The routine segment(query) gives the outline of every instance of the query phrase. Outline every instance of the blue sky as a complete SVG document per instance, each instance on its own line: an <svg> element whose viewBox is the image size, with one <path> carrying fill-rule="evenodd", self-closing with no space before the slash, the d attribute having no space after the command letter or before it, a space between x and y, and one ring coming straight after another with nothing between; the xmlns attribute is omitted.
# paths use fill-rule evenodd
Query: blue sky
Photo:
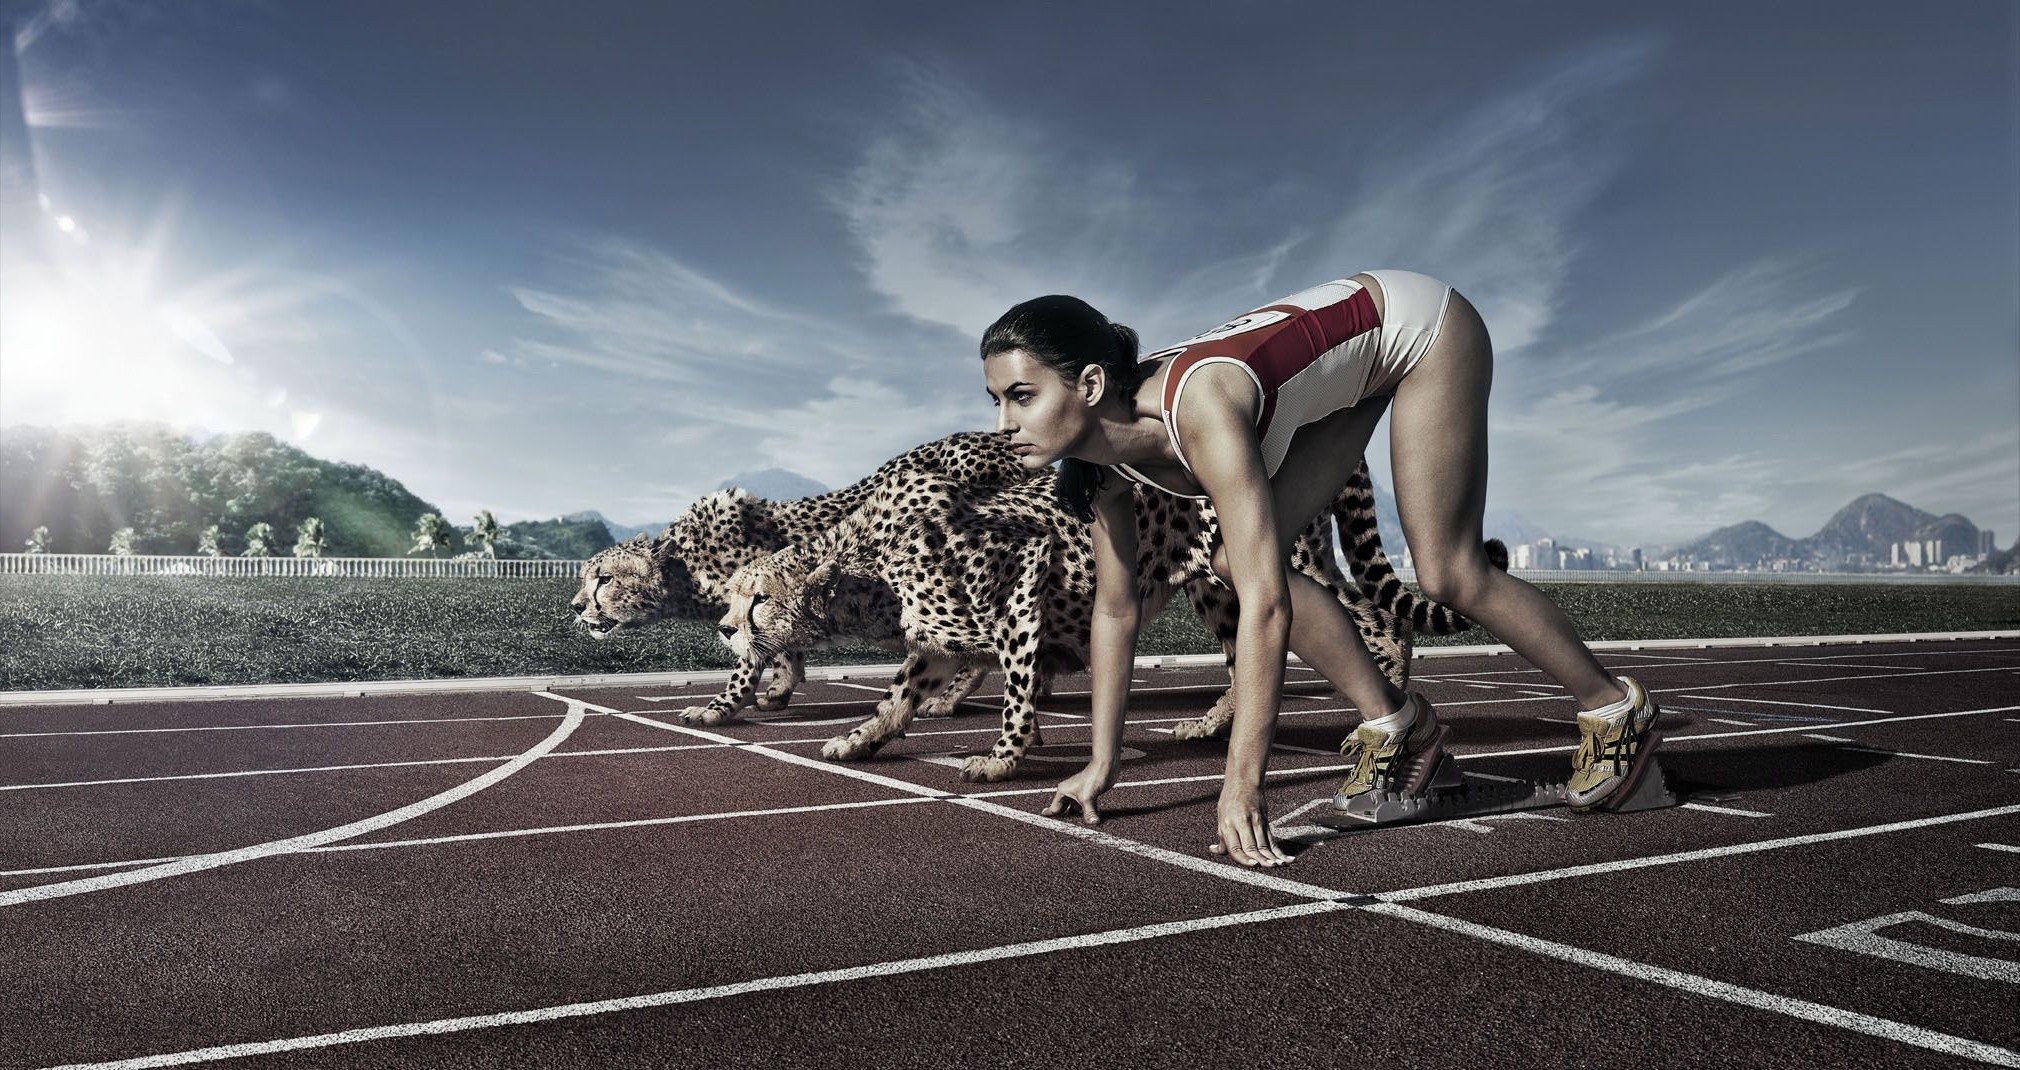
<svg viewBox="0 0 2020 1070"><path fill-rule="evenodd" d="M1566 535L1653 546L1752 518L1800 538L1857 494L1878 490L1934 513L1961 512L2011 543L2020 518L2020 12L2006 0L1950 0L1913 15L1882 3L1472 4L813 5L101 3L0 2L13 28L39 204L0 218L0 424L157 418L216 430L267 429L318 455L380 467L460 520L486 506L508 521L594 508L624 522L661 522L731 474L781 466L838 486L913 443L993 421L973 347L981 329L1011 303L1046 292L1078 293L1156 343L1186 336L1274 297L1368 267L1403 267L1444 277L1481 306L1497 344L1489 508Z"/></svg>

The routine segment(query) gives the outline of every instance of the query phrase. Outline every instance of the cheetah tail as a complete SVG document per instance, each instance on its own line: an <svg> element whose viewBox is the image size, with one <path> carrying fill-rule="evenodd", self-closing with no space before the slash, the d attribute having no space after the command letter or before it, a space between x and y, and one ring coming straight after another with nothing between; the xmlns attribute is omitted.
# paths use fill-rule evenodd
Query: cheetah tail
<svg viewBox="0 0 2020 1070"><path fill-rule="evenodd" d="M1472 628L1474 623L1447 605L1417 595L1404 586L1386 557L1376 519L1372 489L1364 462L1332 503L1332 511L1342 537L1349 543L1347 560L1356 582L1378 609L1410 620L1416 633L1433 635L1452 634ZM1491 565L1506 572L1510 558L1505 544L1499 539L1488 539L1483 547Z"/></svg>

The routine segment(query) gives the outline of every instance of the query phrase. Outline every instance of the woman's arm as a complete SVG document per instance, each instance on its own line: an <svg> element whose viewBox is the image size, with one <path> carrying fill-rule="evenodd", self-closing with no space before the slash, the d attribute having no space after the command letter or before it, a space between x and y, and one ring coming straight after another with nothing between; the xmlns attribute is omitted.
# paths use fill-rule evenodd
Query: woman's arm
<svg viewBox="0 0 2020 1070"><path fill-rule="evenodd" d="M1238 368L1212 365L1201 369L1180 401L1178 416L1193 473L1214 504L1231 582L1240 605L1234 680L1234 710L1228 760L1217 816L1220 848L1245 865L1276 865L1289 861L1270 837L1262 786L1281 695L1291 619L1290 603L1272 496L1255 427L1256 406L1260 403L1254 384Z"/></svg>
<svg viewBox="0 0 2020 1070"><path fill-rule="evenodd" d="M1133 496L1126 481L1111 474L1095 496L1092 541L1096 589L1091 624L1089 665L1092 681L1092 757L1087 767L1062 783L1044 813L1056 816L1068 812L1068 803L1078 806L1088 824L1100 821L1094 799L1113 785L1118 773L1120 740L1132 674L1134 649L1140 617L1136 575L1136 529Z"/></svg>

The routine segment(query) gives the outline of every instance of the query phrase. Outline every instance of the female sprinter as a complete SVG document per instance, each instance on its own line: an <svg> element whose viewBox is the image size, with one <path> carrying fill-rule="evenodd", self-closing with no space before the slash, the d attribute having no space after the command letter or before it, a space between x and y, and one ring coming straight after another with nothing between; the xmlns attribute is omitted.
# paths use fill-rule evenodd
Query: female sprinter
<svg viewBox="0 0 2020 1070"><path fill-rule="evenodd" d="M1211 501L1223 536L1213 567L1239 598L1234 714L1213 850L1253 867L1289 862L1269 834L1263 786L1288 649L1327 678L1364 716L1342 750L1356 763L1333 805L1377 787L1414 794L1427 788L1449 732L1421 694L1399 692L1376 668L1343 608L1317 583L1286 567L1290 540L1344 485L1392 398L1392 484L1422 591L1472 618L1565 688L1579 702L1581 742L1569 788L1574 808L1596 808L1631 791L1654 749L1656 705L1633 680L1613 677L1589 652L1562 611L1533 586L1489 566L1482 545L1492 353L1487 329L1471 302L1439 281L1412 272L1383 270L1320 284L1138 361L1136 335L1077 298L1047 295L1014 306L986 331L980 346L988 392L1000 408L998 426L1030 469L1063 460L1058 493L1067 510L1093 522L1097 592L1091 644L1093 734L1091 763L1059 786L1045 813L1081 812L1088 824L1100 820L1095 799L1114 784L1139 616L1130 480Z"/></svg>

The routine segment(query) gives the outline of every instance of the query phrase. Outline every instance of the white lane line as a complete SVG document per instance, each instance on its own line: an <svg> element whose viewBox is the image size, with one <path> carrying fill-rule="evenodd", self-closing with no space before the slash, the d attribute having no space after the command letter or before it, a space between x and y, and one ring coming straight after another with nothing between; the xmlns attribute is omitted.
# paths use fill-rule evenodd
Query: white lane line
<svg viewBox="0 0 2020 1070"><path fill-rule="evenodd" d="M889 686L881 687L854 683L846 681L825 681L826 684L837 687L853 689L882 695L888 693Z"/></svg>
<svg viewBox="0 0 2020 1070"><path fill-rule="evenodd" d="M0 791L12 791L231 778L462 764L511 761L512 755L338 765L315 767L294 767L65 782L49 782L0 785ZM715 744L687 744L656 747L621 748L550 753L547 758L624 755L721 748Z"/></svg>
<svg viewBox="0 0 2020 1070"><path fill-rule="evenodd" d="M868 704L866 700L823 700L819 701L794 701L782 711L756 711L748 707L738 713L755 712L761 715L779 714L805 708L840 706L864 707ZM694 702L713 697L714 691L682 696L638 696L639 700L652 702L673 701ZM671 712L663 709L656 709L651 712Z"/></svg>
<svg viewBox="0 0 2020 1070"><path fill-rule="evenodd" d="M497 831L402 840L339 844L309 849L302 853L318 853L412 847L493 839L682 824L728 819L777 816L915 804L934 801L926 796L909 796L900 798L773 808L736 812L714 813Z"/></svg>
<svg viewBox="0 0 2020 1070"><path fill-rule="evenodd" d="M1314 755L1331 758L1338 756L1339 751L1305 747L1295 745L1272 743L1272 749Z"/></svg>
<svg viewBox="0 0 2020 1070"><path fill-rule="evenodd" d="M1845 662L1827 662L1821 659L1813 662L1780 660L1771 664L1793 667L1850 668L1887 670L1906 669L1913 671L1926 671L1924 667L1916 666L1886 665L1868 665Z"/></svg>
<svg viewBox="0 0 2020 1070"><path fill-rule="evenodd" d="M1695 802L1686 802L1681 804L1682 808L1742 817L1757 818L1774 817L1772 813L1755 811Z"/></svg>
<svg viewBox="0 0 2020 1070"><path fill-rule="evenodd" d="M2020 813L2020 804L1864 827L1635 858L1427 886L1375 894L1379 900L1399 902L1527 885L1531 884L1666 865L1686 863L1857 838Z"/></svg>
<svg viewBox="0 0 2020 1070"><path fill-rule="evenodd" d="M0 877L8 877L122 868L177 861L186 856L164 856L154 858L138 859L114 862L94 863L0 871Z"/></svg>
<svg viewBox="0 0 2020 1070"><path fill-rule="evenodd" d="M1999 902L2020 902L2020 889L2009 887L1996 887L1977 892L1964 894L1939 900L1942 904L1955 905L1968 905ZM1991 938L2011 940L2020 940L2020 934L2010 933L2000 933L1995 936L1988 933Z"/></svg>
<svg viewBox="0 0 2020 1070"><path fill-rule="evenodd" d="M1939 761L1962 764L1994 765L1991 760L1981 760L1915 753L1845 744L1838 749L1896 757L1914 759Z"/></svg>
<svg viewBox="0 0 2020 1070"><path fill-rule="evenodd" d="M1705 720L1710 722L1735 726L1753 728L1758 727L1758 723L1726 718L1712 717L1706 717Z"/></svg>
<svg viewBox="0 0 2020 1070"><path fill-rule="evenodd" d="M1466 922L1399 905L1387 895L1369 909L1576 962L1718 998L1936 1050L1970 1052L1981 1058L1994 1054L2020 1067L2020 1053L1891 1021L1751 989ZM1113 836L1082 825L1058 820L969 797L945 797L948 802L1078 837L1215 877L1318 899L1353 895L1293 881L1263 871L1237 867ZM881 784L890 779L832 765L823 766L788 752L753 746L745 748L798 764L810 764L831 772ZM1929 821L1895 823L1898 828L1962 819L1954 817ZM908 785L904 790L932 794L932 789ZM2001 808L2001 812L2020 812L2020 806ZM663 724L672 731L696 731Z"/></svg>
<svg viewBox="0 0 2020 1070"><path fill-rule="evenodd" d="M1890 715L1896 711L1889 710L1840 706L1818 703L1752 699L1729 696L1706 696L1678 693L1675 697L1693 700L1731 702L1783 706L1807 709L1827 709L1848 712L1857 712Z"/></svg>
<svg viewBox="0 0 2020 1070"><path fill-rule="evenodd" d="M1757 711L1737 711L1709 707L1689 706L1676 703L1665 698L1661 702L1661 709L1666 712L1673 711L1723 715L1737 717L1748 717L1785 722L1797 722L1814 724L1832 721L1831 716L1810 716L1776 713L1765 713Z"/></svg>
<svg viewBox="0 0 2020 1070"><path fill-rule="evenodd" d="M1680 971L1664 968L1405 906L1385 903L1367 907L1369 911L1418 923L1564 961L1671 988L1696 996L1724 1001L1936 1051L2005 1066L2020 1066L2020 1052L1931 1030L1810 1001L1763 992Z"/></svg>
<svg viewBox="0 0 2020 1070"><path fill-rule="evenodd" d="M558 715L512 715L506 716L299 723L209 726L191 726L167 728L90 730L51 732L0 733L0 738L25 738L201 732L400 725L557 719Z"/></svg>
<svg viewBox="0 0 2020 1070"><path fill-rule="evenodd" d="M1664 744L1685 740L1718 739L1795 732L1806 732L1819 728L1837 728L1846 729L1870 725L1955 717L2004 712L2019 709L2020 706L2004 706L1971 710L1842 721L1813 725L1803 725L1732 732L1665 736Z"/></svg>
<svg viewBox="0 0 2020 1070"><path fill-rule="evenodd" d="M585 714L584 703L536 692L567 703L567 712L553 732L521 755L470 781L402 808L337 827L239 849L194 856L146 868L0 892L0 907L127 886L306 849L373 832L417 817L481 791L505 779L559 746L582 724Z"/></svg>
<svg viewBox="0 0 2020 1070"><path fill-rule="evenodd" d="M1688 991L1906 1043L2020 1066L2020 1053L1892 1021L1747 988L1454 919L1397 904L1397 896L1384 895L1368 909ZM942 796L948 802L1059 832L1219 878L1318 899L1360 896L1293 881L1266 872L1204 859L1118 837L1087 827L968 797ZM779 759L877 783L895 783L886 778L843 767L823 765L787 752L754 746L746 747ZM1966 819L1954 814L1945 818L1893 823L1889 828L1908 828ZM1709 857L1746 852L1744 847L1690 853ZM1979 812L1975 816L2020 812L2020 805ZM1808 838L1816 842L1850 837L1844 832ZM933 789L904 784L903 790L929 795ZM674 731L695 732L672 725L660 725ZM1604 867L1631 868L1617 864L1599 864ZM1531 875L1527 883L1548 878Z"/></svg>
<svg viewBox="0 0 2020 1070"><path fill-rule="evenodd" d="M1936 675L1956 675L2011 671L2009 667L1998 667L1942 670L1927 670L1891 673L1884 675L1865 674L1849 676L1767 681L1751 681L1698 686L1692 685L1671 689L1681 697L1706 697L1699 695L1684 695L1683 692L1698 692L1729 689L1780 686L1803 686L1826 682L1890 680ZM1726 701L1725 696L1718 696L1719 700ZM1740 701L1760 701L1756 700L1735 700Z"/></svg>
<svg viewBox="0 0 2020 1070"><path fill-rule="evenodd" d="M2020 984L2020 963L2006 958L1969 955L1878 935L1878 930L1908 923L1931 925L1978 939L2020 941L2020 934L1980 928L1919 911L1906 911L1793 936L1793 940L1913 965L1917 967L2012 984Z"/></svg>
<svg viewBox="0 0 2020 1070"><path fill-rule="evenodd" d="M1484 681L1470 678L1452 677L1443 677L1440 682L1463 684L1475 687L1487 687L1507 689L1517 689L1524 688L1535 689L1540 685L1532 682L1493 681ZM1555 692L1540 692L1544 694L1552 694Z"/></svg>
<svg viewBox="0 0 2020 1070"><path fill-rule="evenodd" d="M1980 760L1928 755L1855 745L1857 741L1849 738L1816 733L1805 733L1805 737L1840 744L1839 749L1915 759L1936 760L1964 764L1995 764L1989 760Z"/></svg>
<svg viewBox="0 0 2020 1070"><path fill-rule="evenodd" d="M902 798L776 808L724 813L714 813L560 826L539 827L413 839L339 844L305 849L297 853L319 853L413 847L466 841L679 824L731 818L759 817L878 807L932 801L926 797L909 796ZM176 861L185 855L158 858L4 871L0 871L0 877L111 868Z"/></svg>
<svg viewBox="0 0 2020 1070"><path fill-rule="evenodd" d="M1980 843L1973 846L1980 848L2004 852L2015 853L2020 853L2020 845L2012 845L1993 843Z"/></svg>
<svg viewBox="0 0 2020 1070"><path fill-rule="evenodd" d="M801 988L1093 948L1314 915L1345 909L1339 902L1301 902L1273 908L936 955L719 985L516 1011L348 1030L334 1033L228 1045L103 1062L70 1064L46 1070L133 1070L330 1047L387 1039L445 1034L700 1002L763 992Z"/></svg>

